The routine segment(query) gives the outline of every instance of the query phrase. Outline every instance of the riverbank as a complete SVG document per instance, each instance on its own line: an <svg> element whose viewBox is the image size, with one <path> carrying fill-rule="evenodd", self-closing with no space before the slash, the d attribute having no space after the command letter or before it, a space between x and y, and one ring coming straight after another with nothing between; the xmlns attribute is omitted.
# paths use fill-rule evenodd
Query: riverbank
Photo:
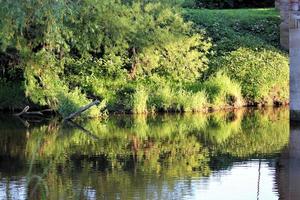
<svg viewBox="0 0 300 200"><path fill-rule="evenodd" d="M10 44L0 56L4 74L0 78L1 85L0 96L0 109L11 110L19 110L27 106L49 108L53 109L60 115L64 117L84 106L93 100L98 99L103 102L100 107L95 107L82 117L94 117L107 113L134 113L179 112L199 112L247 106L267 106L287 104L289 99L288 86L289 81L288 70L288 56L279 46L279 13L273 9L251 9L217 10L191 9L179 10L170 6L149 4L147 12L134 17L140 21L152 21L140 27L129 13L136 9L143 9L140 5L119 7L119 3L113 3L115 10L111 10L100 3L104 10L102 13L96 12L79 14L83 19L93 15L98 20L90 22L93 27L104 27L105 31L87 27L79 22L72 25L79 27L77 33L66 24L60 24L61 30L73 33L72 42L61 33L61 42L69 48L62 47L53 40L51 44L60 46L56 49L42 48L37 46L29 51L26 45L21 48L14 46L14 42L9 40ZM106 26L105 14L111 13L111 25ZM120 26L120 14L122 19L126 21L122 28L113 29ZM24 38L27 40L36 42L36 38ZM48 39L41 36L38 42ZM82 9L89 5L79 5ZM88 34L81 31L88 29ZM53 25L45 24L46 28ZM82 46L83 42L89 46ZM157 12L160 17L156 17Z"/></svg>

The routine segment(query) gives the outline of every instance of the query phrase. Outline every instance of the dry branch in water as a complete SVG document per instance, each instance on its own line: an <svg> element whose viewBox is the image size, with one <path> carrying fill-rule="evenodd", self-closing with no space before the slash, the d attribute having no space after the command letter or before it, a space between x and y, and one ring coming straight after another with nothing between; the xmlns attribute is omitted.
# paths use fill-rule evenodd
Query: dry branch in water
<svg viewBox="0 0 300 200"><path fill-rule="evenodd" d="M20 113L14 114L15 116L30 115L38 115L43 116L44 114L42 113L46 112L50 112L54 110L51 109L49 109L38 111L30 111L32 112L27 111L31 108L28 106L26 106Z"/></svg>
<svg viewBox="0 0 300 200"><path fill-rule="evenodd" d="M35 111L29 112L27 111L31 108L28 106L26 106L22 111L16 114L13 115L20 117L18 116L27 115L44 115L43 112L48 112L53 110L50 109L43 110L39 111Z"/></svg>

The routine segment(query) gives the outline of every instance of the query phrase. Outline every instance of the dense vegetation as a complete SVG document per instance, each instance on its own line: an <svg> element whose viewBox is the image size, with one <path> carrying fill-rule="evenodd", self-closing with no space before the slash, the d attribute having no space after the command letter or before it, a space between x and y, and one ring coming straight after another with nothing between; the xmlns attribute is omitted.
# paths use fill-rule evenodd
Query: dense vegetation
<svg viewBox="0 0 300 200"><path fill-rule="evenodd" d="M100 110L106 109L110 112L121 112L142 113L162 111L193 112L205 110L209 108L217 109L240 105L281 103L287 101L288 73L287 56L278 47L278 13L272 10L250 10L217 12L205 10L185 10L183 15L179 7L166 1L124 1L114 0L52 1L8 1L2 0L0 4L0 40L1 49L0 56L1 69L0 82L0 108L5 109L21 108L28 104L41 107L50 107L64 117L94 99L100 99L104 103L88 111L85 116L101 116Z"/></svg>

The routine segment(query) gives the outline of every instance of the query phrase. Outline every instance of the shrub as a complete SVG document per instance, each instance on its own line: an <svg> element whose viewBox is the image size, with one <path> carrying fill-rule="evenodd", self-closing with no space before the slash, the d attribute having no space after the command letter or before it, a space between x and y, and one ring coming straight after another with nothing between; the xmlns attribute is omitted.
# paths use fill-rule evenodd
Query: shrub
<svg viewBox="0 0 300 200"><path fill-rule="evenodd" d="M144 49L138 57L137 66L139 70L138 75L142 76L157 75L178 83L189 82L195 81L198 77L202 75L207 68L208 60L206 56L208 52L211 47L211 44L204 40L203 36L199 34L197 35L189 36L185 37L179 36L171 42L163 45L158 46L151 46Z"/></svg>
<svg viewBox="0 0 300 200"><path fill-rule="evenodd" d="M242 88L242 93L246 100L252 102L258 103L269 104L273 103L277 101L284 102L288 100L289 71L288 59L286 55L282 55L282 53L274 49L272 50L267 50L257 51L246 48L241 48L237 50L232 52L227 56L222 59L219 64L220 68L224 69L229 76L240 83Z"/></svg>
<svg viewBox="0 0 300 200"><path fill-rule="evenodd" d="M213 76L208 80L204 83L204 87L206 92L207 92L209 100L213 108L222 108L227 106L231 106L238 107L243 105L243 101L241 93L241 86L236 82L230 79L227 75L222 72L218 72L215 76Z"/></svg>
<svg viewBox="0 0 300 200"><path fill-rule="evenodd" d="M202 91L194 92L186 90L180 87L168 84L158 86L154 84L144 85L140 83L136 85L126 86L118 91L115 100L117 101L113 101L109 104L109 108L114 111L122 111L134 113L139 114L143 113L160 111L171 112L196 112L204 110L207 106L207 100L205 92Z"/></svg>

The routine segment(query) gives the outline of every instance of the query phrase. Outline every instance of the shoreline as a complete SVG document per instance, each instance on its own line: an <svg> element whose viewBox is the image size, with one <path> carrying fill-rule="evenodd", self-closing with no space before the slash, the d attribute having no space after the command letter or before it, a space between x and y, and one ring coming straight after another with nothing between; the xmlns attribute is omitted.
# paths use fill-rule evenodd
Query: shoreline
<svg viewBox="0 0 300 200"><path fill-rule="evenodd" d="M172 115L199 114L210 114L224 112L233 112L241 110L255 110L274 109L289 108L289 104L285 104L281 105L271 105L255 106L251 105L238 107L229 107L217 109L204 109L201 111L190 111L186 112L170 111L160 111L154 112L140 113L124 112L120 111L114 112L108 112L106 116L108 118L112 116L145 116L166 115ZM25 115L24 118L38 117L39 118L62 118L57 112L53 111L50 114L42 116L32 115ZM14 115L23 109L7 110L0 109L0 116L6 115L18 117ZM33 112L37 112L40 110L33 110ZM86 118L89 119L94 119L92 118ZM104 117L100 117L98 118L102 118Z"/></svg>

